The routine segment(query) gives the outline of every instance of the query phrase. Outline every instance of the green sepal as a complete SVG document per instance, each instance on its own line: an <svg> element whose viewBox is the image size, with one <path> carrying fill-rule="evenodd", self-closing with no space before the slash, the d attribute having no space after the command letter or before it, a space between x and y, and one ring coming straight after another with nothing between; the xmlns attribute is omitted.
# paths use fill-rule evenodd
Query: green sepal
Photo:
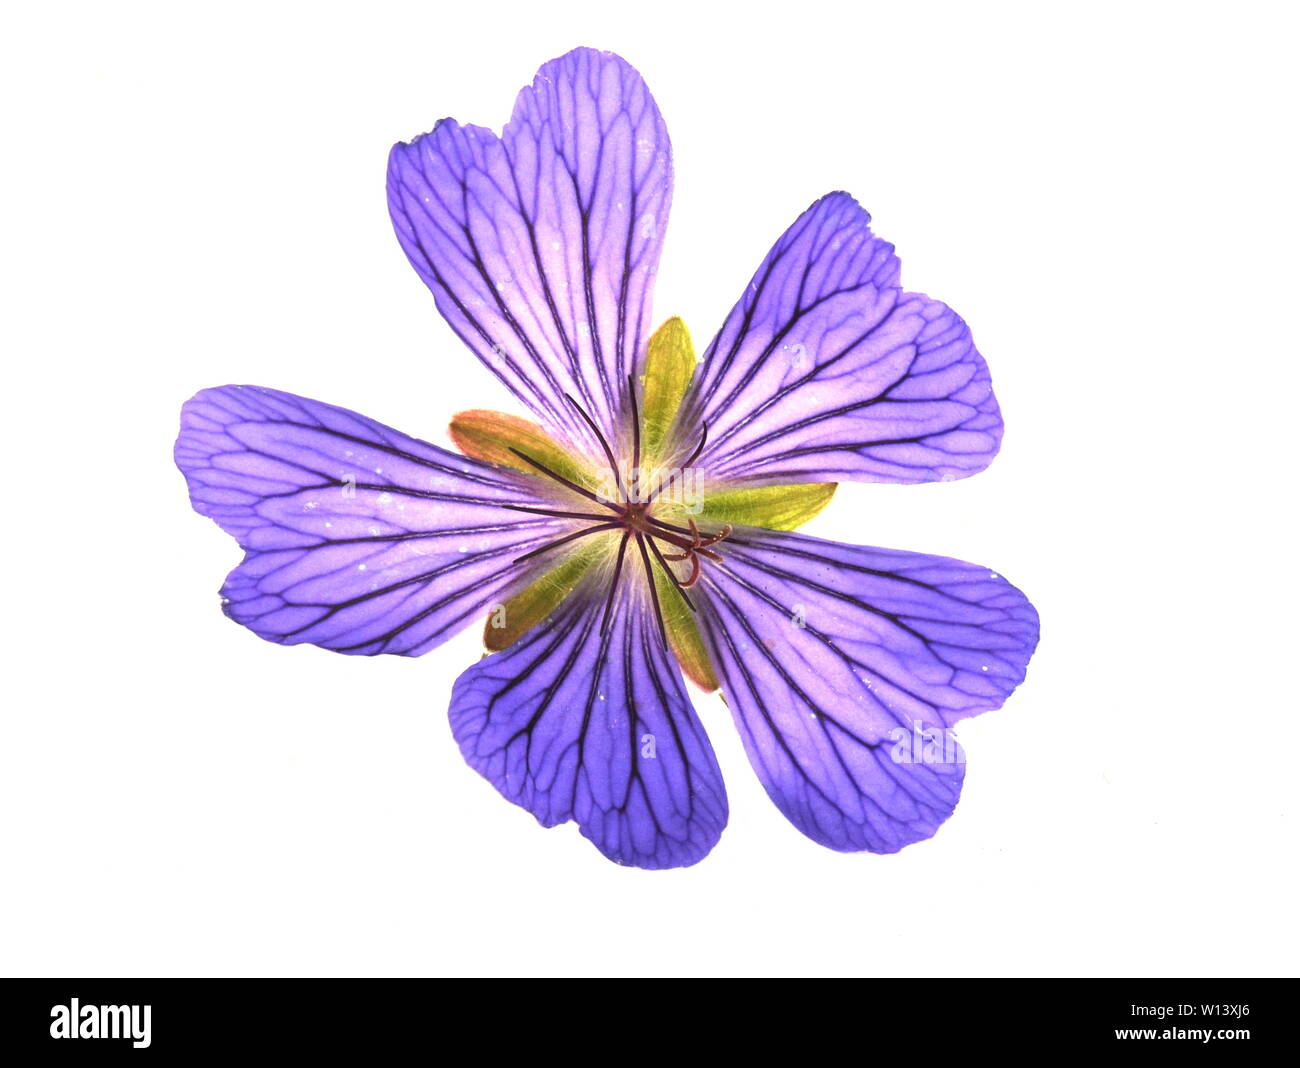
<svg viewBox="0 0 1300 1068"><path fill-rule="evenodd" d="M707 694L719 689L719 684L693 614L683 600L682 593L660 568L655 567L655 586L669 644L684 674Z"/></svg>
<svg viewBox="0 0 1300 1068"><path fill-rule="evenodd" d="M816 516L829 502L837 487L838 483L812 483L732 489L703 494L700 511L687 514L707 530L724 523L787 531L796 529Z"/></svg>
<svg viewBox="0 0 1300 1068"><path fill-rule="evenodd" d="M645 370L643 377L642 418L642 440L644 456L652 459L658 457L669 436L675 418L695 372L696 362L694 347L685 323L678 316L667 320L657 329L648 342Z"/></svg>
<svg viewBox="0 0 1300 1068"><path fill-rule="evenodd" d="M537 461L556 473L588 489L597 487L596 475L572 450L557 443L537 424L510 414L488 410L469 410L457 414L452 420L449 429L453 442L462 453L470 457L542 478L546 477L538 468L521 458L520 453Z"/></svg>
<svg viewBox="0 0 1300 1068"><path fill-rule="evenodd" d="M574 553L557 566L543 574L509 600L493 609L485 624L483 640L488 651L496 652L506 648L534 626L548 618L564 599L574 591L597 561L608 555L607 547L597 544L588 544L582 551ZM597 542L605 540L597 535Z"/></svg>

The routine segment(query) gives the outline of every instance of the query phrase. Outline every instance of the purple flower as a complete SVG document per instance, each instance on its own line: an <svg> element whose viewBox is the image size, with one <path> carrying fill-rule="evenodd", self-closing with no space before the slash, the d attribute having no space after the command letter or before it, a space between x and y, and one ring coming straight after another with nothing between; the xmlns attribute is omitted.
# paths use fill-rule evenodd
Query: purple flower
<svg viewBox="0 0 1300 1068"><path fill-rule="evenodd" d="M1022 680L1039 632L1035 611L1019 591L990 569L937 556L837 544L789 532L825 506L839 480L914 483L961 478L983 469L997 452L1003 427L986 368L963 321L943 303L901 289L894 248L871 233L869 215L844 192L817 200L775 244L698 363L679 319L651 334L651 292L672 191L671 149L664 123L640 76L619 57L582 48L543 66L501 135L448 120L391 153L387 194L398 239L451 327L542 423L479 410L456 416L450 431L463 456L414 439L348 410L257 386L205 389L185 405L176 454L195 508L235 536L247 554L221 590L226 614L267 640L357 654L421 655L481 618L490 654L459 677L451 697L451 728L468 762L547 827L570 820L611 860L651 869L693 864L719 840L728 812L721 772L677 670L724 694L755 770L778 808L807 836L836 850L890 852L931 836L957 804L965 763L949 731L959 719L998 707Z"/></svg>

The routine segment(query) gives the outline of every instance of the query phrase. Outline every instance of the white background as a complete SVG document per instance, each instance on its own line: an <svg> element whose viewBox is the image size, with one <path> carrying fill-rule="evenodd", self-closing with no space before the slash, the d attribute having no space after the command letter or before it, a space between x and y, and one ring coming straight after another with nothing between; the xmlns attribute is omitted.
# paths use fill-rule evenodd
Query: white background
<svg viewBox="0 0 1300 1068"><path fill-rule="evenodd" d="M1000 975L1267 974L1296 971L1297 594L1295 577L1297 212L1295 26L1284 5L724 4L552 3L540 4L61 4L8 9L3 30L3 213L4 721L0 757L0 970L22 974ZM714 854L692 869L653 874L610 865L570 826L545 832L462 763L445 720L450 685L480 650L472 631L419 660L354 658L264 643L221 616L215 592L240 553L216 526L192 513L170 455L180 403L202 386L249 381L344 405L440 444L457 409L517 406L443 325L391 233L383 192L387 148L447 115L498 128L538 64L581 43L621 52L654 90L674 139L678 183L655 311L685 316L702 346L780 231L815 197L840 187L855 193L902 255L905 284L947 300L965 316L990 364L1008 427L1002 455L987 473L960 483L918 487L844 486L811 534L968 558L1005 572L1040 608L1044 636L1027 681L1005 708L961 727L970 763L963 803L937 837L893 857L833 854L802 838L766 799L717 698L698 701L727 777L732 822Z"/></svg>

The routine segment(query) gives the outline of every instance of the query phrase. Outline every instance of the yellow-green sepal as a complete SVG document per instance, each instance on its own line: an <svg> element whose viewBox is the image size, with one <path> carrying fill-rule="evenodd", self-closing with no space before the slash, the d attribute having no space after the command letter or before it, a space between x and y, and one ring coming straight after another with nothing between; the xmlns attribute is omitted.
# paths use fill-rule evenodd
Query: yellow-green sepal
<svg viewBox="0 0 1300 1068"><path fill-rule="evenodd" d="M796 529L816 516L829 502L837 487L838 483L812 483L731 489L705 494L699 511L690 515L701 525L726 523L786 531Z"/></svg>
<svg viewBox="0 0 1300 1068"><path fill-rule="evenodd" d="M533 459L558 474L587 488L596 488L596 475L573 452L557 443L537 424L510 414L488 410L468 410L454 416L449 429L453 442L463 455L544 478L537 468L520 457L519 452Z"/></svg>
<svg viewBox="0 0 1300 1068"><path fill-rule="evenodd" d="M505 649L530 629L545 620L579 585L596 562L608 552L599 544L591 544L545 573L503 604L494 607L485 624L483 640L486 648L492 653ZM596 541L604 541L598 534Z"/></svg>
<svg viewBox="0 0 1300 1068"><path fill-rule="evenodd" d="M667 320L657 329L648 342L645 370L643 377L642 420L642 442L645 456L658 457L668 438L675 418L695 372L696 355L687 327L681 318L674 317Z"/></svg>
<svg viewBox="0 0 1300 1068"><path fill-rule="evenodd" d="M686 605L678 588L659 568L655 570L655 587L669 644L684 674L704 692L710 693L720 689L707 651L692 612Z"/></svg>

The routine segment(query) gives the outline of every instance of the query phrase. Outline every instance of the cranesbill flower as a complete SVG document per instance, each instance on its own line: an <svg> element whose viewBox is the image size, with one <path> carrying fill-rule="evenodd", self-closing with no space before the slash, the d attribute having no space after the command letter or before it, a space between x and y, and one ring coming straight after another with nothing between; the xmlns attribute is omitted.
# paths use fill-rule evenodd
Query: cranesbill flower
<svg viewBox="0 0 1300 1068"><path fill-rule="evenodd" d="M684 324L672 318L651 334L651 292L672 194L669 134L641 77L620 57L581 48L543 66L501 134L449 120L391 152L387 195L399 242L453 330L541 422L476 409L453 418L455 454L338 407L257 386L205 389L185 405L175 454L196 508L236 537L246 554L221 589L225 613L267 640L355 654L421 655L478 619L490 654L459 677L451 696L450 725L468 763L547 827L571 820L611 860L652 869L693 864L717 843L729 813L720 769L681 679L724 694L753 766L773 801L800 831L833 850L891 852L932 835L957 804L965 762L949 731L958 720L999 706L1023 678L1039 629L1027 598L990 569L931 555L839 544L791 532L827 504L839 480L910 483L961 478L982 470L997 452L1003 428L986 367L964 322L940 301L902 289L894 247L872 234L869 215L844 192L820 198L779 238L698 362Z"/></svg>

